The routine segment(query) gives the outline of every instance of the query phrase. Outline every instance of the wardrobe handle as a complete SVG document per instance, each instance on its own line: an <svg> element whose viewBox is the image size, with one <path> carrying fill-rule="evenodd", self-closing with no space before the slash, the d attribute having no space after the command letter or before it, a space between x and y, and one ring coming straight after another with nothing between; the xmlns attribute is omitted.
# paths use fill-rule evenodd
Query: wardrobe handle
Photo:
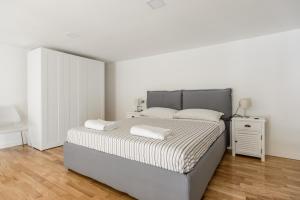
<svg viewBox="0 0 300 200"><path fill-rule="evenodd" d="M244 127L250 128L252 126L248 124L247 124L243 126L246 126Z"/></svg>

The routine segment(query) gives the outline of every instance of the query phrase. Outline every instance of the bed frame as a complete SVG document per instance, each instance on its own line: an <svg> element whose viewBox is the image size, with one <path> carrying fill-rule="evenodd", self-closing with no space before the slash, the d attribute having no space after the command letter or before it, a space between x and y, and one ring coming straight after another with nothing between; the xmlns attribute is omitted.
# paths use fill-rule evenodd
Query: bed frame
<svg viewBox="0 0 300 200"><path fill-rule="evenodd" d="M64 148L64 159L65 167L79 173L106 184L118 190L126 193L138 199L145 200L200 200L208 184L225 152L229 133L229 124L227 123L226 129L201 158L193 169L193 170L186 174L171 171L161 168L98 151L82 146L70 143L65 143ZM195 90L173 91L171 95L169 91L162 91L148 92L147 97L147 107L162 105L161 107L174 107L176 103L180 102L180 108L200 108L213 109L225 113L225 118L230 117L232 113L231 96L231 89L223 90ZM181 92L180 99L178 102L174 100L175 95L177 97L173 92Z"/></svg>

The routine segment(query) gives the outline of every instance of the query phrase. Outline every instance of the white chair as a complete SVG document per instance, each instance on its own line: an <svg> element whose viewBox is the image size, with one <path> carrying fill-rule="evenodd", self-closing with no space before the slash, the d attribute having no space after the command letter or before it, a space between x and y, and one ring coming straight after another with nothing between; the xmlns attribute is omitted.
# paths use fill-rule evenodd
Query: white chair
<svg viewBox="0 0 300 200"><path fill-rule="evenodd" d="M27 130L27 128L26 124L23 123L20 117L20 116L16 110L15 107L11 106L0 106L0 134L5 134L9 133L20 132L23 147L24 147L23 132Z"/></svg>

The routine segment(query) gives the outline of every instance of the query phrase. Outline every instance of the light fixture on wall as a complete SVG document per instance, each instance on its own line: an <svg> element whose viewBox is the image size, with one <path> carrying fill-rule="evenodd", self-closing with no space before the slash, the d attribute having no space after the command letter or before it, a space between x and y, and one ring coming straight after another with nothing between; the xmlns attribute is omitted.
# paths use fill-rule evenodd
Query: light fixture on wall
<svg viewBox="0 0 300 200"><path fill-rule="evenodd" d="M162 0L147 0L147 4L153 9L158 9L165 6L166 5L164 1Z"/></svg>

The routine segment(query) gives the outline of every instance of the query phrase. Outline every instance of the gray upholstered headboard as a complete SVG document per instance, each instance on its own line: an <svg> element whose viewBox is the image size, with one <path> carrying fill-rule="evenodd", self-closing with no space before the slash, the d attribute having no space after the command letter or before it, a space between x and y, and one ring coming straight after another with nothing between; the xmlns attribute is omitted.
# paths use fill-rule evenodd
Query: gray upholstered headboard
<svg viewBox="0 0 300 200"><path fill-rule="evenodd" d="M182 93L182 109L200 108L205 109L209 109L221 112L225 113L224 114L223 118L226 119L231 117L232 115L232 106L231 89L211 89L207 90L183 90Z"/></svg>
<svg viewBox="0 0 300 200"><path fill-rule="evenodd" d="M195 108L210 109L225 113L224 114L223 118L225 121L228 135L227 140L227 144L230 144L229 140L230 140L229 134L230 126L230 118L232 115L232 96L231 98L232 91L229 87L228 89L219 89L197 90L188 90L166 91L147 91L147 108L154 107L163 107L175 109L179 110L184 109Z"/></svg>
<svg viewBox="0 0 300 200"><path fill-rule="evenodd" d="M179 110L183 109L182 108L182 90L178 90L174 91L148 91L147 94L147 106L148 108L153 107L162 107L174 109Z"/></svg>

